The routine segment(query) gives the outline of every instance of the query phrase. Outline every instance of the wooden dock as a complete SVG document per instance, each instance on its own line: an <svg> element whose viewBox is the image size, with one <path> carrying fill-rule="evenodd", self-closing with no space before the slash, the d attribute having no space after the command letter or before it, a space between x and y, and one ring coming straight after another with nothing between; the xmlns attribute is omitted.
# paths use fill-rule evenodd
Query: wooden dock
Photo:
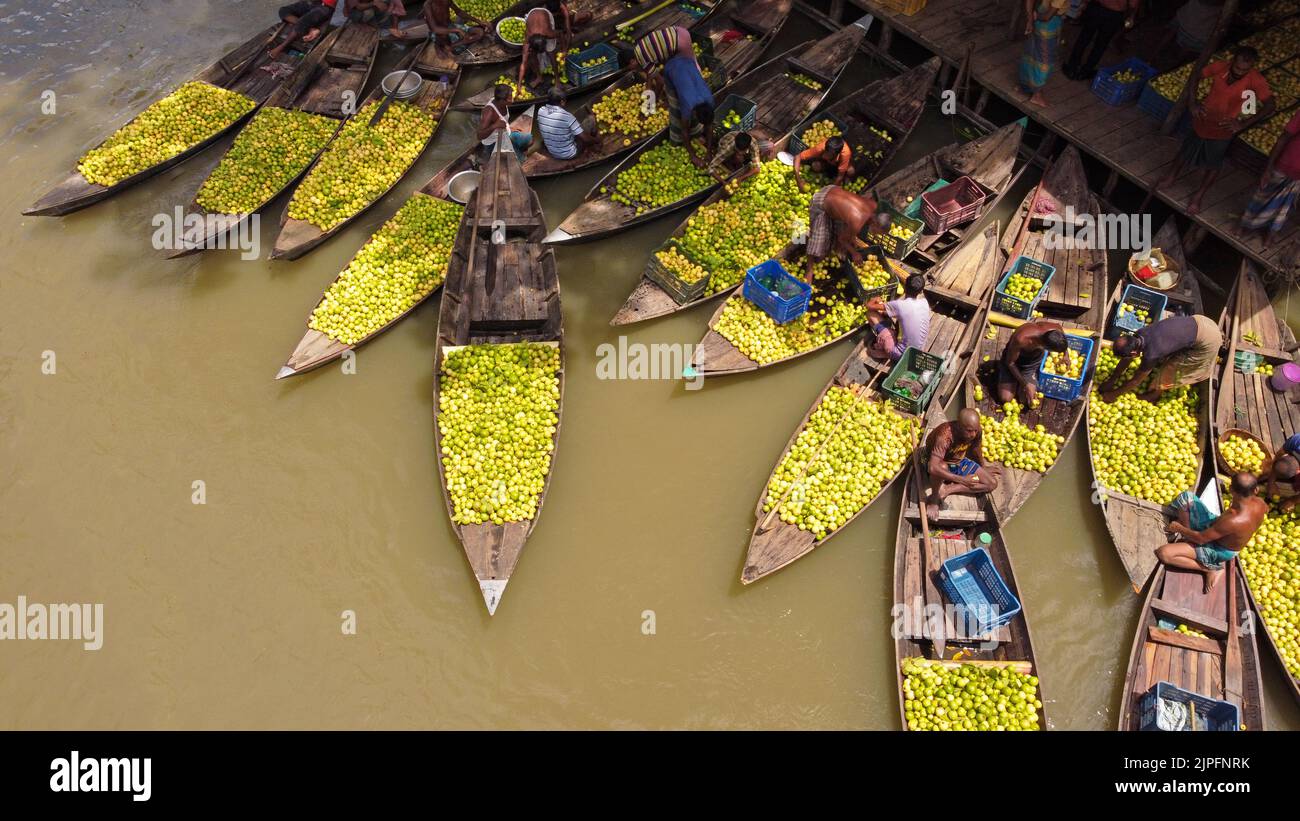
<svg viewBox="0 0 1300 821"><path fill-rule="evenodd" d="M1112 108L1092 93L1089 82L1072 82L1056 71L1043 92L1050 105L1044 108L1028 104L1018 85L1018 67L1024 39L1010 39L1012 4L1007 0L928 0L926 8L912 16L902 15L868 0L822 0L813 4L798 2L795 7L824 23L839 23L843 17L858 17L858 11L843 8L850 5L873 14L884 25L882 30L874 26L868 39L879 56L891 58L889 51L895 36L903 36L944 59L945 65L940 77L941 88L951 81L970 53L970 81L979 98L970 107L979 116L992 93L1047 129L1050 136L1076 144L1082 152L1108 167L1111 173L1100 191L1108 199L1121 178L1148 192L1175 161L1181 142L1178 137L1160 135L1160 122L1139 110L1136 104ZM1258 183L1259 174L1245 170L1229 160L1215 185L1205 196L1201 213L1188 215L1188 202L1200 177L1193 173L1155 195L1193 224L1185 240L1190 252L1207 232L1276 275L1296 276L1300 267L1300 219L1294 218L1280 239L1265 251L1256 233L1243 242L1233 232L1241 213ZM1061 53L1063 60L1079 28L1066 25Z"/></svg>

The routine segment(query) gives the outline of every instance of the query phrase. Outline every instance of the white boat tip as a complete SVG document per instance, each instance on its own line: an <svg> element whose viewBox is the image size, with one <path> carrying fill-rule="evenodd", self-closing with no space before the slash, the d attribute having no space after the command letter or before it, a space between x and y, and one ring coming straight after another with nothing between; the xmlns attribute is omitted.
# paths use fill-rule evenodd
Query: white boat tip
<svg viewBox="0 0 1300 821"><path fill-rule="evenodd" d="M508 579L492 579L488 580L480 580L480 587L490 616L494 614L496 609L499 604L501 597L508 582Z"/></svg>
<svg viewBox="0 0 1300 821"><path fill-rule="evenodd" d="M542 241L547 244L563 243L573 239L573 235L561 228L557 228L549 233Z"/></svg>
<svg viewBox="0 0 1300 821"><path fill-rule="evenodd" d="M276 375L275 379L279 380L296 374L298 372L286 365L280 368Z"/></svg>

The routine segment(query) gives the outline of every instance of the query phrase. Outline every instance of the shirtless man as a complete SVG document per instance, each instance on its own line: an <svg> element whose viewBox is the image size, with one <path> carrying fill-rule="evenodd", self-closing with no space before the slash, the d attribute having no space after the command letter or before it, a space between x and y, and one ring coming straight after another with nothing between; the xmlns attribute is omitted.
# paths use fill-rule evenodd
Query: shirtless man
<svg viewBox="0 0 1300 821"><path fill-rule="evenodd" d="M842 256L847 255L856 263L862 260L862 251L866 246L858 237L869 222L873 233L887 233L892 220L887 212L878 210L878 202L871 197L855 194L835 185L828 185L819 190L812 198L809 211L809 226L806 249L806 280L812 285L814 263L821 261L832 251L832 238L836 249Z"/></svg>
<svg viewBox="0 0 1300 821"><path fill-rule="evenodd" d="M1232 504L1217 518L1192 491L1185 491L1170 505L1175 517L1166 527L1166 532L1185 540L1160 546L1156 550L1157 559L1172 567L1200 572L1205 576L1204 590L1207 594L1221 579L1225 565L1232 560L1255 533L1268 511L1268 504L1256 495L1258 480L1253 474L1243 472L1233 475L1231 483Z"/></svg>
<svg viewBox="0 0 1300 821"><path fill-rule="evenodd" d="M1266 493L1270 498L1277 499L1285 495L1289 496L1278 505L1283 513L1290 513L1300 502L1300 461L1292 453L1284 451L1265 463L1261 471L1267 482ZM1283 494L1284 489L1287 493Z"/></svg>
<svg viewBox="0 0 1300 821"><path fill-rule="evenodd" d="M541 86L545 80L545 74L553 68L557 51L562 52L566 50L559 47L560 33L556 26L555 16L546 6L539 6L530 10L525 18L526 27L520 67L518 74L518 84L522 87L528 86L526 79L530 68L534 71L537 79L536 85Z"/></svg>
<svg viewBox="0 0 1300 821"><path fill-rule="evenodd" d="M1049 352L1062 352L1068 350L1068 342L1061 323L1045 320L1035 320L1026 322L1014 330L999 362L998 369L997 400L1002 404L1016 399L1026 408L1032 407L1037 397L1037 372Z"/></svg>
<svg viewBox="0 0 1300 821"><path fill-rule="evenodd" d="M446 56L450 56L453 43L458 46L468 46L481 40L486 36L488 23L466 12L457 6L454 0L426 0L422 14L430 33L439 52ZM451 15L454 11L459 20L471 22L475 25L465 30L453 24Z"/></svg>
<svg viewBox="0 0 1300 821"><path fill-rule="evenodd" d="M931 432L925 443L930 482L926 512L931 519L939 516L941 501L953 494L985 494L997 488L999 468L986 466L982 450L982 429L979 412L972 408L965 408L959 412L957 420L942 423ZM959 472L967 460L975 465L974 470L963 474Z"/></svg>

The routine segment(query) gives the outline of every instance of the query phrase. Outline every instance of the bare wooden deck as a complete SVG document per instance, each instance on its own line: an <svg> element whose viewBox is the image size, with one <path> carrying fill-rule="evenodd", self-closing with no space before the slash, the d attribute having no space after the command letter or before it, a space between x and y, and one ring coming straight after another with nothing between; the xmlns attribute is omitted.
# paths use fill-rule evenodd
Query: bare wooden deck
<svg viewBox="0 0 1300 821"><path fill-rule="evenodd" d="M869 12L903 36L942 57L947 65L960 66L971 47L971 80L1017 108L1055 134L1073 144L1137 186L1149 190L1168 170L1178 152L1180 139L1159 135L1160 123L1138 109L1136 104L1112 108L1092 94L1089 83L1069 81L1057 70L1043 92L1050 105L1046 109L1028 104L1018 85L1017 71L1024 40L1008 40L1011 4L1004 0L930 0L924 10L912 16L903 16L868 0L833 0L830 9L849 4ZM1210 233L1271 271L1288 272L1300 265L1300 220L1293 220L1280 241L1265 251L1256 234L1243 241L1232 234L1238 218L1256 185L1259 176L1229 162L1212 190L1206 194L1200 214L1188 215L1186 208L1200 175L1191 175L1156 194L1158 198ZM1079 29L1068 25L1063 31L1062 57L1066 56ZM825 12L827 3L800 4L795 7Z"/></svg>

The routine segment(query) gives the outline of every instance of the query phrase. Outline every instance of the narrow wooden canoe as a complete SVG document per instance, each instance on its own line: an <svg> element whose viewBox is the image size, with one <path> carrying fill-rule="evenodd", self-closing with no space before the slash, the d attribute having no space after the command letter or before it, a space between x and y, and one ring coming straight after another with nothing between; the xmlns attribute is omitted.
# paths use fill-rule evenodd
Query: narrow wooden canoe
<svg viewBox="0 0 1300 821"><path fill-rule="evenodd" d="M563 374L563 335L559 285L553 250L541 244L546 228L540 200L527 184L514 151L502 140L485 168L484 177L469 204L449 270L439 316L434 382L435 451L440 454L442 446L439 413L440 374L449 348L470 345L534 342L551 343L560 348L560 404L556 415L562 418ZM536 522L535 518L501 524L453 525L480 586L489 614L493 614ZM439 471L448 515L454 518L454 509L440 456ZM554 454L538 504L539 516L554 470ZM494 242L492 225L500 220L506 227L504 242ZM558 446L559 422L553 439Z"/></svg>
<svg viewBox="0 0 1300 821"><path fill-rule="evenodd" d="M618 9L618 14L603 19L601 23L589 25L582 33L577 34L574 47L589 48L578 44L588 42L592 45L603 43L616 48L627 47L646 34L665 27L680 26L690 29L700 26L723 6L739 0L704 0L696 5L709 9L705 16L697 19L685 11L677 1L650 0L646 3L630 7L610 3L611 7ZM563 89L569 97L604 88L630 70L631 61L623 58L621 67L614 72L584 83L563 84ZM493 99L495 77L485 88L455 105L455 110L477 112ZM509 106L512 111L544 102L548 94L527 89L528 93L516 95ZM516 80L521 53L517 53L506 75Z"/></svg>
<svg viewBox="0 0 1300 821"><path fill-rule="evenodd" d="M508 17L524 17L531 8L540 5L539 0L522 0L491 20L491 29L487 37L456 55L457 62L463 66L491 65L520 60L522 47L504 43L496 34L496 23ZM630 3L617 0L568 0L569 9L575 13L589 13L593 16L585 26L574 33L574 47L582 48L584 43L590 43L605 37L611 23L625 18L623 13L631 7ZM427 26L420 26L412 32L417 34L422 30L427 37Z"/></svg>
<svg viewBox="0 0 1300 821"><path fill-rule="evenodd" d="M323 230L309 221L296 219L289 216L290 203L286 203L280 221L280 230L270 255L272 259L297 259L338 233L390 192L410 170L433 141L444 119L449 102L454 98L461 75L459 67L439 54L432 44L426 44L414 52L410 59L414 64L414 72L423 79L423 85L416 95L403 102L422 109L435 119L434 127L421 150L387 189L377 195L350 216L328 230ZM380 101L386 96L381 84L375 87L361 104L357 105L357 116L371 101ZM304 173L304 179L320 160L318 156L317 161ZM406 69L409 63L403 62L401 69Z"/></svg>
<svg viewBox="0 0 1300 821"><path fill-rule="evenodd" d="M742 352L728 339L715 329L730 302L744 299L741 292L742 286L736 286L710 318L708 332L696 347L692 365L693 372L705 376L717 376L748 372L783 363L814 352L850 336L864 326L853 327L841 335L794 355L771 362L760 364ZM964 235L966 229L983 230L985 216L993 213L1018 176L1018 172L996 175L1001 186L967 225L952 229L953 235ZM936 151L918 161L927 169L935 167L948 168L950 159L960 155L959 150L962 146L955 144ZM793 271L802 271L805 264L802 246L788 246L782 257L788 262L787 268ZM901 279L922 270L894 260L889 260ZM1003 168L1002 160L1005 156L1000 150L990 155L987 163ZM1001 149L1010 151L1010 157L1013 161L1017 150L1008 140L1005 144L995 140ZM918 187L912 189L916 196L930 184L913 176ZM1017 126L1012 126L1018 134L1022 130ZM1009 173L1012 167L1008 165L1004 167ZM921 89L922 101L925 89ZM901 173L909 173L905 168Z"/></svg>
<svg viewBox="0 0 1300 821"><path fill-rule="evenodd" d="M267 52L280 28L278 23L255 35L194 76L191 81L199 81L242 94L260 105L282 84L282 80L261 69L276 61L291 69L299 59L288 54L276 60L269 59ZM49 191L23 213L35 216L61 216L97 203L133 185L183 162L214 143L247 120L258 109L254 109L221 131L173 156L138 172L110 186L105 186L90 182L75 168L65 181Z"/></svg>
<svg viewBox="0 0 1300 821"><path fill-rule="evenodd" d="M1073 241L1053 242L1046 235L1047 228L1025 217L1033 211L1036 195L1050 195L1061 168L1082 173L1082 166L1074 163L1058 163L1045 175L1042 185L1027 195L1014 221L1020 228L1011 245L1007 267L1022 253L1056 267L1053 292L1069 297L1039 304L1044 318L1058 320L1068 330L1094 337L1093 354L1084 371L1084 384L1079 397L1069 403L1040 394L1039 408L1022 408L1018 418L1030 428L1042 424L1047 432L1065 438L1059 449L1064 450L1083 417L1090 392L1092 371L1105 318L1102 297L1107 285L1107 257L1104 249L1091 249ZM1011 337L1016 320L994 311L989 325L995 336L982 335L979 346L977 367L965 386L965 403L986 416L1000 419L1005 416L997 399L998 363ZM991 503L1002 523L1010 521L1055 466L1055 461L1045 473L1003 465L998 488L989 495ZM1081 214L1101 215L1100 203L1087 192L1086 183L1083 190L1089 203ZM974 397L977 384L983 393L979 401Z"/></svg>
<svg viewBox="0 0 1300 821"><path fill-rule="evenodd" d="M974 309L965 301L948 300L937 292L930 300L933 311L925 350L944 356L948 364L931 399L931 406L942 411L959 390L987 315L987 303L1002 263L998 243L998 228L996 224L979 233L973 233L936 268L936 281L966 294L980 306ZM888 482L872 500L854 513L846 523L819 540L812 532L782 521L777 514L779 504L770 512L764 511L768 488L775 473L831 387L851 388L868 402L884 398L877 385L889 370L870 356L865 342L859 342L812 404L775 463L773 473L763 484L755 510L756 521L740 580L747 585L784 567L826 542L871 506L888 489Z"/></svg>
<svg viewBox="0 0 1300 821"><path fill-rule="evenodd" d="M334 361L347 351L358 348L398 323L438 291L439 286L392 320L353 344L348 344L314 329L309 326L295 348L277 374L276 380L303 373ZM479 142L475 139L464 152L441 169L416 192L454 202L448 191L448 182L458 174L471 169L471 160L478 153ZM513 120L511 129L528 133L532 128L532 108ZM325 294L342 275L341 271L327 288L308 315L308 323L316 308L324 301Z"/></svg>
<svg viewBox="0 0 1300 821"><path fill-rule="evenodd" d="M757 67L720 91L716 96L719 101L734 93L757 103L757 123L747 131L757 139L768 141L783 149L788 133L820 105L855 53L866 32L864 26L852 24L817 42L806 42ZM576 210L571 213L546 238L547 243L558 244L591 241L652 220L709 197L723 186L713 182L687 196L661 206L635 205L615 202L613 198L619 174L637 164L641 157L668 139L665 131L646 142L594 185ZM823 80L822 88L816 89L793 80L792 74L810 74Z"/></svg>
<svg viewBox="0 0 1300 821"><path fill-rule="evenodd" d="M1208 698L1233 702L1240 710L1240 729L1256 731L1265 729L1265 714L1256 637L1240 630L1248 611L1245 585L1234 560L1227 575L1206 595L1201 573L1157 566L1138 621L1124 684L1118 723L1118 730L1140 730L1142 696L1161 681ZM1186 635L1175 630L1180 623L1204 633L1208 638ZM1231 594L1235 607L1228 606ZM1230 636L1229 625L1236 625Z"/></svg>
<svg viewBox="0 0 1300 821"><path fill-rule="evenodd" d="M950 146L940 151L957 150L937 159L957 169L985 168L990 172L983 179L999 185L1004 193L1014 182L1014 175L1005 182L998 182L1002 177L1001 168L1013 173L1016 153L1023 131L1018 125L1012 124L966 144ZM725 290L680 304L667 292L644 275L611 321L611 325L626 325L687 310L712 299L731 293ZM902 190L904 178L920 183L923 173L919 177L916 170L924 167L926 174L933 174L933 163L928 157L922 159L923 165L914 163L882 181L890 183L889 190ZM911 88L915 80L904 74L882 82L891 84L897 81L905 81L889 87L898 90ZM718 191L700 206L705 207L727 196L726 191ZM689 216L674 232L671 238L679 238L685 234L689 223ZM794 254L798 249L789 245L785 253ZM926 262L913 256L913 262ZM982 213L990 213L991 207Z"/></svg>
<svg viewBox="0 0 1300 821"><path fill-rule="evenodd" d="M1293 389L1284 393L1275 392L1260 375L1242 373L1233 366L1238 350L1249 350L1264 355L1274 366L1293 361L1296 342L1291 329L1277 317L1256 269L1248 260L1243 260L1238 276L1228 298L1220 323L1227 348L1212 396L1213 415L1210 444L1217 455L1219 437L1226 431L1234 428L1248 431L1261 439L1274 454L1281 452L1285 439L1293 433L1300 432L1300 390ZM1262 617L1258 602L1247 581L1249 599L1266 638L1274 652L1293 696L1300 702L1300 680L1288 671L1273 632ZM1243 336L1248 333L1262 341L1263 345L1248 341Z"/></svg>
<svg viewBox="0 0 1300 821"><path fill-rule="evenodd" d="M987 497L951 496L943 518L927 521L932 536L927 541L920 517L920 495L914 465L909 461L903 501L898 523L894 567L894 591L891 632L895 647L901 728L909 730L905 708L903 663L908 659L919 658L942 663L1014 667L1019 673L1039 676L1039 700L1045 703L1041 672L1036 662L1027 615L1028 608L1017 582L1011 556L997 514L987 503ZM971 634L962 618L955 618L935 579L944 561L972 550L981 546L1010 590L1021 603L1021 610L1009 623L986 635ZM927 418L927 432L943 422L946 417L933 404ZM1037 709L1039 728L1048 729L1045 706ZM980 534L988 534L991 539L986 545L979 540ZM932 534L941 527L947 536L943 538ZM958 649L961 653L960 661L949 661Z"/></svg>
<svg viewBox="0 0 1300 821"><path fill-rule="evenodd" d="M312 77L294 76L278 88L264 104L264 108L276 107L329 117L339 122L334 133L348 117L342 105L346 99L359 99L372 70L379 46L378 31L371 26L353 25L336 29L324 37L297 69L298 74L310 73ZM203 219L198 230L183 234L181 247L168 254L173 258L198 252L216 246L218 238L239 228L242 223L281 194L294 187L321 152L317 154L279 189L247 213L229 214L209 211L197 202L197 195L206 179L197 186L186 209L186 223L193 214ZM345 31L349 35L347 41L339 42Z"/></svg>
<svg viewBox="0 0 1300 821"><path fill-rule="evenodd" d="M712 16L694 32L701 36L707 36L713 43L713 55L725 66L727 75L723 80L724 86L748 70L766 50L787 19L794 0L755 0L738 8L732 5ZM530 179L552 177L593 166L628 152L658 135L654 134L631 139L621 132L599 132L600 143L569 160L556 159L542 150L529 154L523 165L526 176ZM614 94L641 84L634 74L626 74L572 114L581 122L592 116L593 106ZM748 31L753 25L752 20L759 14L767 26L744 37L723 41L728 31Z"/></svg>
<svg viewBox="0 0 1300 821"><path fill-rule="evenodd" d="M1094 479L1095 494L1113 544L1136 592L1140 592L1151 577L1157 563L1155 549L1166 542L1164 506L1102 486L1093 459L1091 425L1089 421L1088 428L1089 452ZM1212 402L1210 380L1204 380L1195 386L1199 398L1197 443L1199 448L1198 476L1204 467L1209 425L1209 408ZM1103 315L1106 328L1111 321L1126 282L1121 280L1113 291ZM1189 313L1189 306L1176 302L1170 302L1160 318ZM1089 419L1092 399L1090 395L1084 418Z"/></svg>

